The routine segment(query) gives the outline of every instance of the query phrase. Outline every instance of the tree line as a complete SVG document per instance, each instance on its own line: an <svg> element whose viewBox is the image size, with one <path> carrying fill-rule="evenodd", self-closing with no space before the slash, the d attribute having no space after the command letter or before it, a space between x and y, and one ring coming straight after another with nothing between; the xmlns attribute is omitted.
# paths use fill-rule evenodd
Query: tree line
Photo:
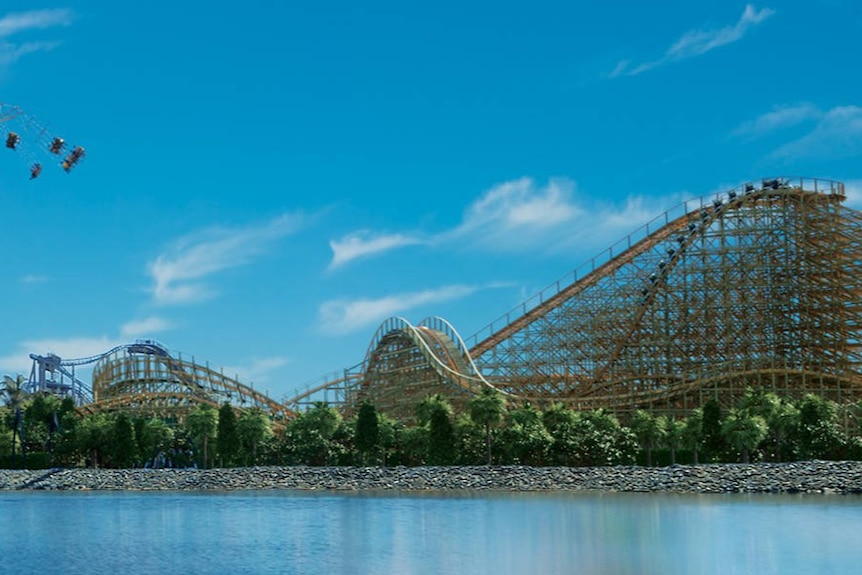
<svg viewBox="0 0 862 575"><path fill-rule="evenodd" d="M808 459L862 459L862 438L855 424L861 405L840 405L812 394L790 400L764 390L748 390L733 409L725 410L713 399L679 419L639 410L622 422L607 410L577 412L557 402L541 409L528 403L510 406L501 394L490 388L470 400L466 413L455 414L450 403L440 395L429 396L415 406L415 417L409 424L393 419L368 402L361 405L354 416L346 418L336 409L320 401L278 427L260 410L238 410L230 404L194 407L181 423L123 413L77 415L73 401L48 394L25 394L16 392L15 380L7 376L0 416L0 467L230 467L260 465L511 465L556 466L663 465L679 463L781 461Z"/></svg>

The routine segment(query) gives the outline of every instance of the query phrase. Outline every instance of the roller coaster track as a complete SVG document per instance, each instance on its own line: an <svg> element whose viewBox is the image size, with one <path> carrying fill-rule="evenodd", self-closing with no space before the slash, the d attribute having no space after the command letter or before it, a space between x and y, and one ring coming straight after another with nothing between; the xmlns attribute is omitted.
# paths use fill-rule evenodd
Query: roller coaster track
<svg viewBox="0 0 862 575"><path fill-rule="evenodd" d="M684 412L711 395L729 404L746 386L757 385L790 392L818 389L837 398L862 398L860 367L862 272L862 216L840 205L844 198L843 184L822 179L764 179L762 186L744 185L720 195L682 203L619 242L569 277L557 282L472 337L469 350L448 322L436 317L437 324L413 326L402 317L384 321L373 337L358 380L356 400L366 397L395 413L423 394L442 392L458 397L472 395L485 384L517 398L540 402L563 401L584 409L604 407L622 411L645 407Z"/></svg>
<svg viewBox="0 0 862 575"><path fill-rule="evenodd" d="M79 411L87 413L122 410L162 417L181 419L196 405L208 405L217 407L226 402L233 404L240 408L256 408L269 415L277 425L296 415L290 408L272 399L265 394L205 365L175 357L164 346L149 340L141 340L135 343L119 345L104 353L84 358L65 360L51 354L44 356L30 355L35 360L30 382L33 390L50 391L68 388L49 379L51 373L73 374L66 368L94 364L92 390L86 401L79 402Z"/></svg>

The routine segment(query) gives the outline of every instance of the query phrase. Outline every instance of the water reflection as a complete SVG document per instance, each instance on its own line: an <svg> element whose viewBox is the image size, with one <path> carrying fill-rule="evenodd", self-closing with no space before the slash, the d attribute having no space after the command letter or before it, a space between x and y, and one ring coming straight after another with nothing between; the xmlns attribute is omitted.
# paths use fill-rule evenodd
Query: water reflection
<svg viewBox="0 0 862 575"><path fill-rule="evenodd" d="M379 573L418 574L493 573L497 574L556 573L614 574L857 573L862 562L862 499L850 497L708 496L703 497L623 494L581 494L357 495L258 492L211 494L102 493L0 493L0 573L118 573L124 575L159 572L220 573Z"/></svg>

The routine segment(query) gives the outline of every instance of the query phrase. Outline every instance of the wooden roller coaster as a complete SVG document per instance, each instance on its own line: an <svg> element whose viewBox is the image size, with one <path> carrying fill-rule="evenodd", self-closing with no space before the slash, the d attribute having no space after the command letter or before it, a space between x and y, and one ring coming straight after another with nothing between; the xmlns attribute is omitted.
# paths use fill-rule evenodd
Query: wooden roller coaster
<svg viewBox="0 0 862 575"><path fill-rule="evenodd" d="M542 404L558 400L579 409L607 408L620 413L641 408L682 414L713 397L728 405L748 387L766 388L785 394L816 392L839 402L862 399L860 364L862 268L862 213L846 207L843 185L833 181L777 178L746 185L711 198L681 204L618 243L565 280L561 280L473 337L469 349L455 333L412 326L404 320L387 320L375 336L346 407L368 399L397 417L408 417L417 397L440 391L457 400L488 384L513 397Z"/></svg>

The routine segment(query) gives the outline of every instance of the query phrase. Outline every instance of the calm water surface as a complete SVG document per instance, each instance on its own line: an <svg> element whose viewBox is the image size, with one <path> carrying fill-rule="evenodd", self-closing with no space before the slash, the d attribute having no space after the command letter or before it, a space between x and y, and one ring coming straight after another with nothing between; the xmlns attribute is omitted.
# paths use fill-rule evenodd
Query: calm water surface
<svg viewBox="0 0 862 575"><path fill-rule="evenodd" d="M606 495L491 494L448 496L336 495L287 492L254 492L207 494L177 493L0 493L0 575L84 573L122 575L165 573L231 574L264 573L450 574L473 573L518 574L743 574L862 574L862 499L842 497Z"/></svg>

